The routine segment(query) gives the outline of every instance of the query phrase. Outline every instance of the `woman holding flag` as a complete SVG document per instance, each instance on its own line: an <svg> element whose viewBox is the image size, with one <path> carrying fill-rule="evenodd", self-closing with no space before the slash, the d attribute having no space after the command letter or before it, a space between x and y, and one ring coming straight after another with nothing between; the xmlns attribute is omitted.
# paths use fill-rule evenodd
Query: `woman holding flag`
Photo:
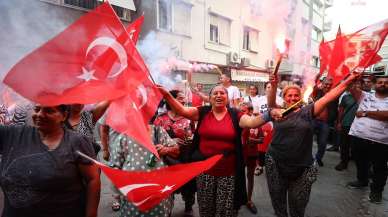
<svg viewBox="0 0 388 217"><path fill-rule="evenodd" d="M295 108L291 113L284 117L273 120L274 134L271 144L266 156L265 166L269 191L272 203L276 216L281 217L288 217L287 209L290 213L291 217L299 217L304 216L305 211L309 198L312 185L315 181L317 176L317 167L313 164L312 149L314 132L313 121L316 116L320 114L327 105L341 95L354 80L359 77L359 74L352 73L340 84L331 90L316 102L302 107L294 106L300 104L302 97L301 89L297 86L288 86L283 89L283 99L286 108ZM276 104L277 77L273 74L270 79L272 84L271 90L268 95L268 104L270 108L279 108L280 106Z"/></svg>
<svg viewBox="0 0 388 217"><path fill-rule="evenodd" d="M242 128L254 128L259 126L270 120L270 111L261 116L253 117L241 113L236 109L228 107L228 90L222 86L218 85L211 90L209 97L211 106L195 107L185 107L170 94L167 90L162 87L159 88L165 99L170 106L176 113L194 121L199 121L194 135L191 161L202 160L217 154L223 154L224 156L214 167L197 177L197 194L200 217L206 217L222 216L229 217L236 216L241 205L247 204L247 197L245 177L245 170L241 140L241 136ZM279 110L275 109L271 112L274 116L279 116Z"/></svg>

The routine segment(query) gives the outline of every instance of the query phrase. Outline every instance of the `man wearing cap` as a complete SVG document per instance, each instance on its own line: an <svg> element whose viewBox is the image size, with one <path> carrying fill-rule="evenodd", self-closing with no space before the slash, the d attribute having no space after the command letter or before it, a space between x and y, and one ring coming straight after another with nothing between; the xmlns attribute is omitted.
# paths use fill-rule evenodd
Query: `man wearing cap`
<svg viewBox="0 0 388 217"><path fill-rule="evenodd" d="M375 78L375 93L370 93L362 91L353 90L352 94L359 103L359 107L356 113L356 116L351 126L349 134L354 137L354 149L357 172L357 181L348 183L348 186L352 188L360 188L368 186L368 171L370 159L372 162L373 170L374 172L370 186L371 191L369 197L370 202L377 203L381 203L382 199L382 194L387 178L388 144L388 75L380 76Z"/></svg>

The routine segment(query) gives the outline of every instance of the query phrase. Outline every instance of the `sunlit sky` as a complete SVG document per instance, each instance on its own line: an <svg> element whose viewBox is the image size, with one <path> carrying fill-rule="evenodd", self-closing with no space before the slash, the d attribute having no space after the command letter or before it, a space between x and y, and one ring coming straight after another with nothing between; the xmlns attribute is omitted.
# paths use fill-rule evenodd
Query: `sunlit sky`
<svg viewBox="0 0 388 217"><path fill-rule="evenodd" d="M333 0L333 6L327 9L327 16L326 20L332 20L332 28L330 32L325 33L325 39L329 40L334 38L338 28L338 25L341 24L341 29L343 33L350 33L358 30L364 27L384 19L388 19L388 0Z"/></svg>

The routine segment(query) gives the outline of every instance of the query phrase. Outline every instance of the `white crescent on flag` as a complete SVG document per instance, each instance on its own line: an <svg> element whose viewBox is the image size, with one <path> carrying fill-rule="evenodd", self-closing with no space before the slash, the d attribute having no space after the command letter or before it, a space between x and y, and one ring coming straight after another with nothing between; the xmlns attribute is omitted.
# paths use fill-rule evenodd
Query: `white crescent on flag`
<svg viewBox="0 0 388 217"><path fill-rule="evenodd" d="M137 97L141 97L141 104L137 107L140 109L144 106L146 105L147 101L147 91L145 87L143 86L145 85L139 85L136 91L137 91Z"/></svg>
<svg viewBox="0 0 388 217"><path fill-rule="evenodd" d="M151 183L147 184L133 184L127 185L123 187L121 187L119 188L120 192L121 192L125 195L126 195L130 192L136 189L137 189L150 186L160 186L159 184Z"/></svg>
<svg viewBox="0 0 388 217"><path fill-rule="evenodd" d="M118 57L120 62L120 68L115 72L110 71L107 77L109 78L113 78L117 76L123 72L127 67L128 66L128 62L127 54L123 46L115 40L109 37L99 37L90 43L88 47L86 52L86 56L87 56L91 49L92 49L97 46L106 46L114 50Z"/></svg>
<svg viewBox="0 0 388 217"><path fill-rule="evenodd" d="M143 204L147 201L152 197L152 195L150 196L145 199L141 201L137 202L132 201L133 204L138 207L139 206Z"/></svg>

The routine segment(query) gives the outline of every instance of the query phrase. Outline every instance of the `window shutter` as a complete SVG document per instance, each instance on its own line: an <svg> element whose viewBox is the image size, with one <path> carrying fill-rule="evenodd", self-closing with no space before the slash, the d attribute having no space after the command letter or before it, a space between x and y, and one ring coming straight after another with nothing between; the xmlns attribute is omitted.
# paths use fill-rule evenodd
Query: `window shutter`
<svg viewBox="0 0 388 217"><path fill-rule="evenodd" d="M191 32L191 6L187 4L183 3L175 3L174 6L174 32L185 35L187 35L189 36Z"/></svg>
<svg viewBox="0 0 388 217"><path fill-rule="evenodd" d="M258 31L254 30L249 30L249 41L250 39L249 46L249 50L256 52L258 52Z"/></svg>
<svg viewBox="0 0 388 217"><path fill-rule="evenodd" d="M224 44L225 45L230 45L230 21L229 21L225 19L219 18L219 27L220 39L220 43Z"/></svg>

